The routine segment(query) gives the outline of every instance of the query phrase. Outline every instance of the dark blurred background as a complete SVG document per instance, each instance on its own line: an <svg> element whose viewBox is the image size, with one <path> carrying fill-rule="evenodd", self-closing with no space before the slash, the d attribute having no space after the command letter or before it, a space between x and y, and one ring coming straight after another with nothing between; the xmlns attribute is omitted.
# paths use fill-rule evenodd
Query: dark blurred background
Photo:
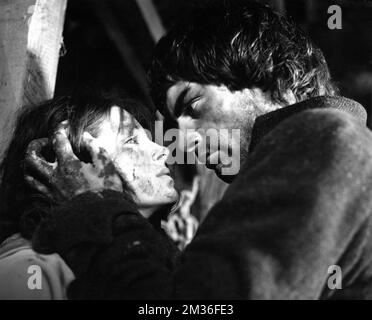
<svg viewBox="0 0 372 320"><path fill-rule="evenodd" d="M156 41L177 19L182 12L192 5L196 1L175 0L69 0L68 5L64 33L64 45L58 71L56 95L67 94L77 85L88 82L107 88L112 88L129 93L146 103L150 102L147 96L146 73ZM334 79L341 90L341 94L356 100L364 105L369 115L369 126L372 126L371 116L372 112L372 0L341 0L337 1L319 0L261 0L287 15L291 17L307 31L324 52ZM327 12L328 6L338 4L342 9L342 30L331 30L326 26L329 16Z"/></svg>

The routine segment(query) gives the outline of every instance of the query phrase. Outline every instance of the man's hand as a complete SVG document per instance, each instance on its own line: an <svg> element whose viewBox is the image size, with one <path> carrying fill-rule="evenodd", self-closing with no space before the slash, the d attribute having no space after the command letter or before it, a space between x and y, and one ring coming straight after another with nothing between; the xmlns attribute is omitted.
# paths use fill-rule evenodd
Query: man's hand
<svg viewBox="0 0 372 320"><path fill-rule="evenodd" d="M79 160L74 153L68 137L68 122L63 122L53 136L51 141L56 157L55 163L51 163L45 160L41 153L42 149L51 142L45 138L32 141L28 146L25 157L25 178L31 187L58 202L67 200L77 195L88 191L97 192L107 189L123 192L123 181L114 164L110 159L105 149L99 146L94 138L89 133L84 132L81 143L81 147L86 149L90 154L92 159L92 163L86 163Z"/></svg>

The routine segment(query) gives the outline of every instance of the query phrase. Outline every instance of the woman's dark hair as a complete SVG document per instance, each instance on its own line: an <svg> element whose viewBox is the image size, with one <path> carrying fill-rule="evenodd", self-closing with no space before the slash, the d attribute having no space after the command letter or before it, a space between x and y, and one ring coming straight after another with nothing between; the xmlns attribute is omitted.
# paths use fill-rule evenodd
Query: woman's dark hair
<svg viewBox="0 0 372 320"><path fill-rule="evenodd" d="M250 0L216 0L212 1L203 1L201 5L196 6L183 15L170 30L168 34L160 40L156 48L153 61L148 74L149 78L151 94L157 108L164 112L165 95L168 88L179 80L195 82L203 84L226 85L231 91L255 87L270 92L274 102L285 102L285 95L288 90L292 90L298 102L311 97L322 95L333 95L337 89L332 84L328 67L322 52L311 40L295 23L275 12L268 6Z"/></svg>
<svg viewBox="0 0 372 320"><path fill-rule="evenodd" d="M132 114L145 129L152 130L153 121L153 113L142 105L128 98L121 98L115 96L85 91L72 97L68 96L56 98L35 106L24 107L19 113L13 135L0 167L1 180L0 189L0 242L12 234L19 232L26 238L31 238L34 231L37 226L55 204L30 188L24 180L24 170L23 166L26 148L32 140L45 137L50 137L62 121L69 120L71 129L69 138L76 154L80 155L85 151L80 149L81 138L84 131L88 131L93 137L97 136L99 126L108 114L112 106L118 106ZM129 198L131 194L128 186L124 186L125 192Z"/></svg>

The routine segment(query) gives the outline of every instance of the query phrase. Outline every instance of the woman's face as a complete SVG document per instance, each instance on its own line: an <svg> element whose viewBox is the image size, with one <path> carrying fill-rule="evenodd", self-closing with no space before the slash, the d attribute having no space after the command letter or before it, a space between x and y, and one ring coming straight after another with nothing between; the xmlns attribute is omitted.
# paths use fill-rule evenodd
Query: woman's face
<svg viewBox="0 0 372 320"><path fill-rule="evenodd" d="M121 171L135 195L135 200L141 213L148 218L155 210L164 205L176 202L178 198L178 194L174 187L174 182L170 175L170 172L165 163L169 153L168 149L157 144L150 140L145 130L130 113L116 106L111 108L109 117L103 121L98 138L99 142L108 152L117 166Z"/></svg>

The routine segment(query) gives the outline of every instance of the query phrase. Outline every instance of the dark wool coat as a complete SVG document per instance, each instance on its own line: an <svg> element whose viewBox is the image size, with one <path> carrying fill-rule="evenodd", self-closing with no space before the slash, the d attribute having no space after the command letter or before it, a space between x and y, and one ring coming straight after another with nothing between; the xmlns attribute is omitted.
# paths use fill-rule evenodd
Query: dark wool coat
<svg viewBox="0 0 372 320"><path fill-rule="evenodd" d="M195 238L183 253L179 254L169 240L153 228L120 193L105 191L101 196L90 193L83 194L57 208L51 219L43 222L34 236L34 249L45 253L58 252L75 273L77 279L70 287L70 298L81 299L93 298L152 299L168 298L217 299L298 299L372 298L372 247L371 230L372 194L372 133L365 127L366 117L364 109L354 101L339 97L318 97L262 116L256 120L248 159L220 202L215 205L198 231ZM342 290L332 289L327 285L329 267L338 265L342 271Z"/></svg>

